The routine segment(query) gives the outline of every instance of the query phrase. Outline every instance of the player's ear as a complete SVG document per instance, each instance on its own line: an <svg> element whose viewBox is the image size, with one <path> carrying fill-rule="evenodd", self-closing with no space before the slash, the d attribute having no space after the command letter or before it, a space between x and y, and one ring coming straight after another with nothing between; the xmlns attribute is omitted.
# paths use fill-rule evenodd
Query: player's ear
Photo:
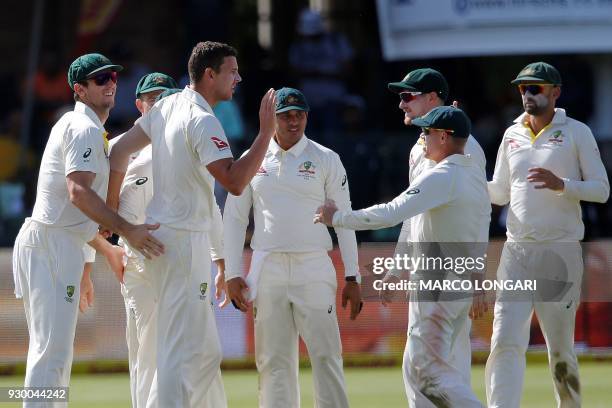
<svg viewBox="0 0 612 408"><path fill-rule="evenodd" d="M207 78L213 79L214 77L215 72L211 67L207 67L204 72L204 74L203 76Z"/></svg>
<svg viewBox="0 0 612 408"><path fill-rule="evenodd" d="M143 101L139 98L138 97L135 101L135 103L136 107L141 114L142 114L144 110Z"/></svg>
<svg viewBox="0 0 612 408"><path fill-rule="evenodd" d="M553 89L552 94L554 98L554 99L558 99L560 97L561 93L561 88L560 86L557 86L553 87Z"/></svg>

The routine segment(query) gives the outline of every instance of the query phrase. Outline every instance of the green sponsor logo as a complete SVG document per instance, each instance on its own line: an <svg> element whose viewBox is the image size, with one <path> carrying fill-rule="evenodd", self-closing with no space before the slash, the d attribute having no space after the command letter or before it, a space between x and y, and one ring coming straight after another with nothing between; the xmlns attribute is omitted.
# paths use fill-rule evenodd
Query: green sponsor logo
<svg viewBox="0 0 612 408"><path fill-rule="evenodd" d="M208 285L208 283L201 283L200 286L200 290L201 296L200 294L200 299L202 299L202 300L206 298L206 293Z"/></svg>
<svg viewBox="0 0 612 408"><path fill-rule="evenodd" d="M69 285L67 286L67 290L66 292L68 297L70 298L74 295L75 287L71 285Z"/></svg>

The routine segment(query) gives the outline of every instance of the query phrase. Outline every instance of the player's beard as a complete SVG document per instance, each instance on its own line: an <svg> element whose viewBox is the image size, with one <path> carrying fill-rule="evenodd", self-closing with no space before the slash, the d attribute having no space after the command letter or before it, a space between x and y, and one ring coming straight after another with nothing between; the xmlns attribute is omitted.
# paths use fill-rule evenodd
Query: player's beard
<svg viewBox="0 0 612 408"><path fill-rule="evenodd" d="M523 98L523 104L525 112L533 116L538 116L542 114L547 110L549 105L549 101L547 97L540 93L540 94L534 96L528 97L524 95ZM532 104L528 105L528 103L529 102Z"/></svg>

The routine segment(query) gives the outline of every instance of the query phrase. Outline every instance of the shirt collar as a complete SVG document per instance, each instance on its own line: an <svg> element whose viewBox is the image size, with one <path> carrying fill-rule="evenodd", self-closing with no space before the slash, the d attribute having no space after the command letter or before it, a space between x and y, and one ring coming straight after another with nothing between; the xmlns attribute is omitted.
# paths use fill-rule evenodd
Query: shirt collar
<svg viewBox="0 0 612 408"><path fill-rule="evenodd" d="M566 111L562 108L555 108L555 113L549 125L551 125L562 124L566 122L567 118ZM524 124L526 120L527 116L527 112L523 112L521 115L514 120L514 123Z"/></svg>
<svg viewBox="0 0 612 408"><path fill-rule="evenodd" d="M445 162L451 163L462 166L470 166L472 162L472 158L471 155L467 154L454 154L447 157L440 162L440 163Z"/></svg>
<svg viewBox="0 0 612 408"><path fill-rule="evenodd" d="M289 153L295 157L297 157L301 155L306 147L308 142L306 135L303 135L298 142L286 152ZM269 145L269 150L272 154L276 155L284 150L277 144L274 138L272 138Z"/></svg>
<svg viewBox="0 0 612 408"><path fill-rule="evenodd" d="M104 131L104 127L100 120L100 119L96 113L88 106L82 102L78 101L77 101L74 108L74 112L82 113L89 117L94 123L97 126L103 131Z"/></svg>
<svg viewBox="0 0 612 408"><path fill-rule="evenodd" d="M213 110L209 104L201 94L191 89L188 84L180 94L191 102L199 106L214 116Z"/></svg>

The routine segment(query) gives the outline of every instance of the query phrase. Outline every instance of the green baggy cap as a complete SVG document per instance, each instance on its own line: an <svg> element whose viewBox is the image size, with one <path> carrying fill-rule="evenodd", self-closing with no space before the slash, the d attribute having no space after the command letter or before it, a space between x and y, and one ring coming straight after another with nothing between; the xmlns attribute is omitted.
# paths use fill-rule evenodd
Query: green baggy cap
<svg viewBox="0 0 612 408"><path fill-rule="evenodd" d="M74 90L74 84L85 80L99 72L106 70L118 72L124 69L121 65L114 64L106 57L101 54L95 53L83 55L74 60L71 64L68 71L68 81L70 88Z"/></svg>
<svg viewBox="0 0 612 408"><path fill-rule="evenodd" d="M562 84L560 72L553 66L544 62L536 62L529 64L520 71L516 78L510 83L517 85L523 83L539 83L556 85L560 85Z"/></svg>
<svg viewBox="0 0 612 408"><path fill-rule="evenodd" d="M158 90L165 90L178 87L176 81L171 77L165 74L158 72L153 72L142 77L139 81L136 88L135 94L137 98L142 94Z"/></svg>
<svg viewBox="0 0 612 408"><path fill-rule="evenodd" d="M407 91L410 92L421 92L423 93L436 92L440 98L445 102L449 95L449 87L447 81L441 73L431 68L422 68L411 71L407 74L402 81L388 83L388 89L393 92L398 93Z"/></svg>
<svg viewBox="0 0 612 408"><path fill-rule="evenodd" d="M425 115L421 117L412 120L412 125L418 126L424 128L440 129L453 131L452 136L462 138L468 138L471 131L471 122L467 115L460 109L450 106L441 106L433 109Z"/></svg>

